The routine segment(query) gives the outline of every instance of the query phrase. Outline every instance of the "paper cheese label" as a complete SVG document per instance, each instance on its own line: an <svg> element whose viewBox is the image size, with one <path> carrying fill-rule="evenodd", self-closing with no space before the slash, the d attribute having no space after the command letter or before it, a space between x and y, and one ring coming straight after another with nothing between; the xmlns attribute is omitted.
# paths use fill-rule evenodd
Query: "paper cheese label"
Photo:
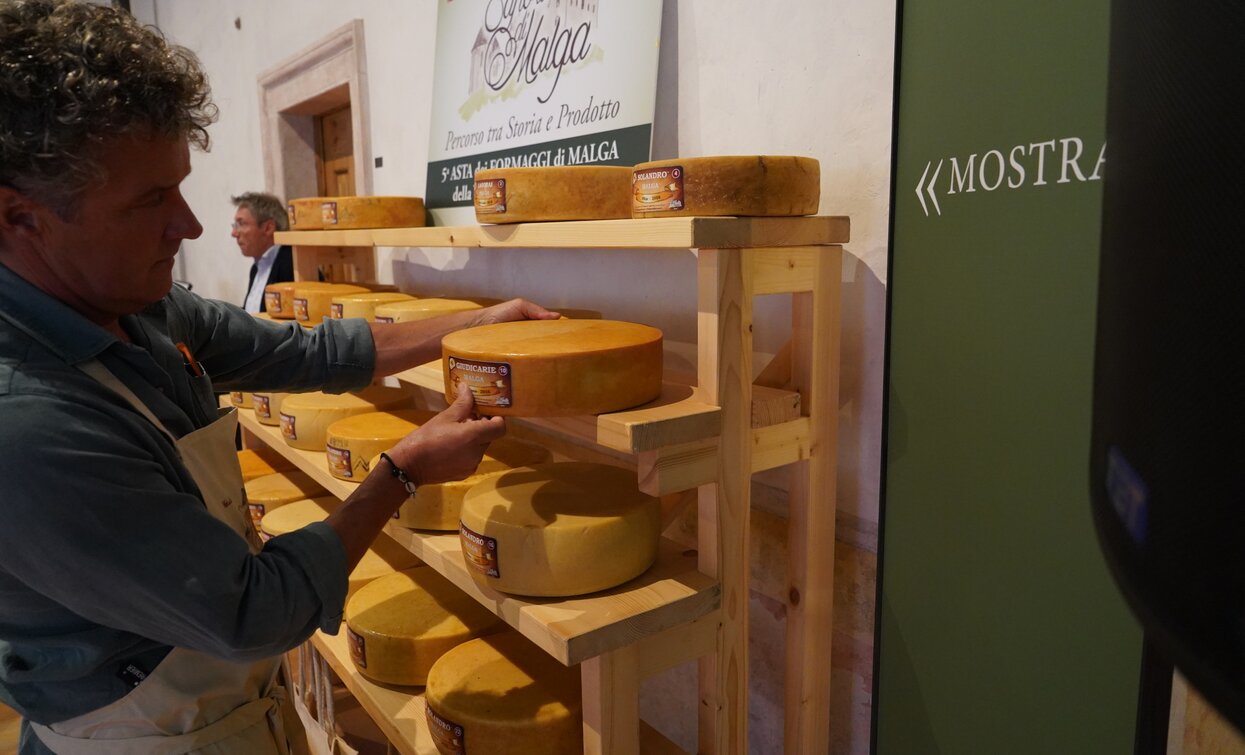
<svg viewBox="0 0 1245 755"><path fill-rule="evenodd" d="M333 319L343 319L344 315L344 305L339 303L330 303L330 317Z"/></svg>
<svg viewBox="0 0 1245 755"><path fill-rule="evenodd" d="M280 415L280 426L283 437L289 440L298 440L296 429L296 417L282 412Z"/></svg>
<svg viewBox="0 0 1245 755"><path fill-rule="evenodd" d="M374 318L374 322L378 324L393 324L395 318L378 316Z"/></svg>
<svg viewBox="0 0 1245 755"><path fill-rule="evenodd" d="M336 225L338 222L338 208L336 202L324 202L321 206L321 214L322 222L326 225Z"/></svg>
<svg viewBox="0 0 1245 755"><path fill-rule="evenodd" d="M287 204L287 208L288 222L291 227L297 225L296 218L296 213L294 205L292 204Z"/></svg>
<svg viewBox="0 0 1245 755"><path fill-rule="evenodd" d="M327 445L326 450L329 466L333 473L340 477L351 478L353 477L352 455L350 450L336 447L331 445Z"/></svg>
<svg viewBox="0 0 1245 755"><path fill-rule="evenodd" d="M271 418L270 398L265 395L253 394L252 398L253 404L253 410L257 417L267 419Z"/></svg>
<svg viewBox="0 0 1245 755"><path fill-rule="evenodd" d="M299 298L295 297L293 301L292 307L294 318L300 321L309 321L309 310L307 298Z"/></svg>
<svg viewBox="0 0 1245 755"><path fill-rule="evenodd" d="M354 664L363 669L367 669L366 648L365 638L356 633L347 626L346 629L350 656Z"/></svg>
<svg viewBox="0 0 1245 755"><path fill-rule="evenodd" d="M462 726L438 715L431 707L426 705L425 709L429 732L439 753L443 755L466 755L464 730Z"/></svg>
<svg viewBox="0 0 1245 755"><path fill-rule="evenodd" d="M454 385L454 396L461 387L467 387L472 391L476 405L502 407L511 407L513 403L512 378L511 368L508 363L463 359L450 356L448 360L450 382Z"/></svg>
<svg viewBox="0 0 1245 755"><path fill-rule="evenodd" d="M664 168L636 170L633 175L633 212L652 212L684 209L685 204L684 197L683 170L681 166L673 166Z"/></svg>
<svg viewBox="0 0 1245 755"><path fill-rule="evenodd" d="M247 504L251 521L256 531L259 531L261 527L261 521L266 512L266 507L262 504Z"/></svg>
<svg viewBox="0 0 1245 755"><path fill-rule="evenodd" d="M499 577L498 550L496 539L482 535L473 531L460 521L460 542L467 566L485 576L494 577Z"/></svg>
<svg viewBox="0 0 1245 755"><path fill-rule="evenodd" d="M506 212L506 180L502 178L488 180L476 180L475 185L474 201L477 214L500 214Z"/></svg>
<svg viewBox="0 0 1245 755"><path fill-rule="evenodd" d="M280 291L267 291L264 293L265 307L269 314L282 312L282 296Z"/></svg>

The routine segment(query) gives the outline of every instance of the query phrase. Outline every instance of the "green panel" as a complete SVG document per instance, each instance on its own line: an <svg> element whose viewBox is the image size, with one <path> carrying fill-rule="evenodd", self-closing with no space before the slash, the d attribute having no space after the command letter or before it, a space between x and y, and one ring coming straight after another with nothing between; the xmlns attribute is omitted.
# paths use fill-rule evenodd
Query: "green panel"
<svg viewBox="0 0 1245 755"><path fill-rule="evenodd" d="M1058 0L1054 2L911 0L903 5L894 248L888 283L891 289L889 414L880 616L877 752L882 755L967 754L1099 755L1132 752L1142 634L1114 587L1096 544L1090 517L1087 479L1101 182L1097 162L1105 135L1108 0ZM1080 173L1063 165L1064 138L1081 140ZM953 185L952 156L960 170L975 155L973 189ZM943 164L924 210L915 190L927 185L941 159ZM1053 149L1030 146L1054 139Z"/></svg>

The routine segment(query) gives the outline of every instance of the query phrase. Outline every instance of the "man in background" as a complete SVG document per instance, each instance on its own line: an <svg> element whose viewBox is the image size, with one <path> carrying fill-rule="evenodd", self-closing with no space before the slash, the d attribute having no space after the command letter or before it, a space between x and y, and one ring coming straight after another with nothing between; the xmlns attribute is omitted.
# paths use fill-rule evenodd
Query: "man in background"
<svg viewBox="0 0 1245 755"><path fill-rule="evenodd" d="M266 311L263 289L270 284L294 280L291 247L275 245L274 232L288 230L288 218L285 206L277 197L266 193L248 192L230 198L236 208L231 233L243 255L253 260L243 308L252 314Z"/></svg>

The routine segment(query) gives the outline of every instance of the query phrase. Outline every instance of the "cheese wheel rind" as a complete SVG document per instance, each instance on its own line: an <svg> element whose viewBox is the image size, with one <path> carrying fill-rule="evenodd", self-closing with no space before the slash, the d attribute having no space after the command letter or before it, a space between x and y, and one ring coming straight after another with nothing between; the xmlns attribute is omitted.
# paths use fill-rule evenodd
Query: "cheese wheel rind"
<svg viewBox="0 0 1245 755"><path fill-rule="evenodd" d="M445 653L433 666L428 675L425 696L431 733L440 754L521 752L525 755L578 755L584 752L580 674L579 668L563 666L516 632L504 632L468 641ZM456 751L452 743L438 735L443 723L460 726L463 736Z"/></svg>
<svg viewBox="0 0 1245 755"><path fill-rule="evenodd" d="M280 425L280 409L285 399L291 394L279 392L265 392L257 391L252 393L252 406L255 417L262 425L275 426Z"/></svg>
<svg viewBox="0 0 1245 755"><path fill-rule="evenodd" d="M460 540L471 576L498 591L528 596L555 597L587 594L617 586L645 572L656 558L660 531L660 502L638 490L634 471L588 462L560 462L512 470L486 478L468 490L462 505Z"/></svg>
<svg viewBox="0 0 1245 755"><path fill-rule="evenodd" d="M276 509L295 501L326 495L327 491L302 470L292 469L255 478L244 483L248 508L255 530L260 531L262 518Z"/></svg>
<svg viewBox="0 0 1245 755"><path fill-rule="evenodd" d="M283 438L291 447L312 451L325 452L327 430L334 422L354 415L380 411L389 411L409 407L412 397L412 390L408 387L392 387L373 385L357 392L345 394L329 394L318 392L289 395L282 403L280 417Z"/></svg>
<svg viewBox="0 0 1245 755"><path fill-rule="evenodd" d="M599 414L633 407L656 399L662 391L662 331L646 325L608 320L567 320L526 320L493 324L458 331L443 337L442 344L446 400L452 403L460 384L472 387L478 414L541 417Z"/></svg>
<svg viewBox="0 0 1245 755"><path fill-rule="evenodd" d="M796 216L816 214L820 199L820 163L812 158L793 156L725 156L668 159L635 165L632 189L633 196L631 217L638 218L685 216ZM676 209L672 207L672 198L682 205ZM644 188L658 186L659 191Z"/></svg>
<svg viewBox="0 0 1245 755"><path fill-rule="evenodd" d="M505 624L493 614L432 569L416 568L379 577L356 592L347 603L345 610L352 660L362 675L378 682L399 685L423 685L432 666L444 653L464 642L504 628Z"/></svg>
<svg viewBox="0 0 1245 755"><path fill-rule="evenodd" d="M374 317L377 323L397 323L428 319L446 314L483 308L481 304L473 300L440 298L419 298L409 301L392 302L379 305L374 309Z"/></svg>
<svg viewBox="0 0 1245 755"><path fill-rule="evenodd" d="M244 483L253 479L278 472L282 472L295 469L294 464L274 450L267 446L261 446L256 448L244 449L237 452L237 456L242 473Z"/></svg>
<svg viewBox="0 0 1245 755"><path fill-rule="evenodd" d="M326 452L330 474L340 479L361 483L373 468L372 461L380 453L391 448L404 437L435 416L434 412L410 409L387 412L370 412L353 415L334 422L326 428Z"/></svg>
<svg viewBox="0 0 1245 755"><path fill-rule="evenodd" d="M477 220L482 223L502 223L617 219L630 218L630 192L632 172L630 167L595 166L563 166L496 168L482 170L475 173L474 203Z"/></svg>
<svg viewBox="0 0 1245 755"><path fill-rule="evenodd" d="M414 297L404 293L388 291L369 291L363 293L347 294L335 296L331 299L330 310L330 318L335 319L360 318L368 320L373 318L376 307L383 304L404 301L414 300Z"/></svg>
<svg viewBox="0 0 1245 755"><path fill-rule="evenodd" d="M331 315L331 304L334 297L354 293L365 293L369 290L361 284L347 284L312 281L304 281L295 284L292 302L293 318L303 324L317 324Z"/></svg>

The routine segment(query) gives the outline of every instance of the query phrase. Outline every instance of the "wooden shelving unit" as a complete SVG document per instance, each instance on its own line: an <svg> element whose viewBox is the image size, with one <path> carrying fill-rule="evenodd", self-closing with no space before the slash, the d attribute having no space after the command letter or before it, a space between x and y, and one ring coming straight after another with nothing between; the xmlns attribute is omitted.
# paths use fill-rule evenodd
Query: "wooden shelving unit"
<svg viewBox="0 0 1245 755"><path fill-rule="evenodd" d="M696 489L700 532L697 550L686 551L666 541L657 564L640 578L613 590L573 599L528 600L502 594L474 582L452 534L418 532L390 524L388 534L562 663L580 665L583 683L585 747L587 753L678 752L671 744L638 719L640 680L695 658L700 662L699 752L742 753L747 749L748 514L752 473L782 466L791 470L790 492L784 753L823 753L829 750L830 642L832 621L841 244L848 240L849 220L842 218L685 218L352 231L310 231L277 233L277 243L294 245L297 277L329 265L345 279L364 280L375 275L374 246L697 250L698 359L695 386L670 379L661 398L646 407L600 416L521 421L524 429L633 459L641 488L654 495ZM371 684L356 674L340 639L317 636L313 643L402 753L422 753L420 734L403 724L422 726L422 703L416 694ZM792 293L792 342L763 373L769 387L753 386L752 298L775 293ZM288 448L277 430L244 415L242 424L263 442L273 445L337 496L347 497L355 485L331 477L323 455ZM400 380L439 394L443 386L440 365L433 362L395 376Z"/></svg>

